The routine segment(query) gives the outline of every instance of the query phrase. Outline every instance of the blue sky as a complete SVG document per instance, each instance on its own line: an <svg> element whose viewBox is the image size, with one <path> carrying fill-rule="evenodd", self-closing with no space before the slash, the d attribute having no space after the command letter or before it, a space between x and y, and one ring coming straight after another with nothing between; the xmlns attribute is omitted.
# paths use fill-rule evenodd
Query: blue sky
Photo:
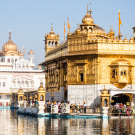
<svg viewBox="0 0 135 135"><path fill-rule="evenodd" d="M121 12L121 22L122 20L121 32L124 38L126 34L126 36L129 40L132 34L133 35L132 27L135 26L135 7L134 9L135 1L133 0L128 1L124 0L90 0L92 1L84 0L67 0L69 1L63 0L22 0L1 0L0 3L0 47L2 50L2 46L8 41L9 34L8 36L9 29L11 29L12 35L12 41L22 50L25 46L25 58L28 59L28 55L27 55L31 48L35 54L34 62L37 64L43 62L45 54L44 47L44 39L45 33L50 32L51 28L51 23L53 23L54 31L57 34L59 31L61 41L65 40L64 39L64 20L67 27L67 16L69 17L69 21L71 26L71 32L77 28L77 23L81 24L82 19L86 13L87 9L87 2L88 4L91 2L92 15L94 22L108 32L109 32L111 24L116 34L118 34L118 15L119 9ZM89 8L90 10L90 5Z"/></svg>

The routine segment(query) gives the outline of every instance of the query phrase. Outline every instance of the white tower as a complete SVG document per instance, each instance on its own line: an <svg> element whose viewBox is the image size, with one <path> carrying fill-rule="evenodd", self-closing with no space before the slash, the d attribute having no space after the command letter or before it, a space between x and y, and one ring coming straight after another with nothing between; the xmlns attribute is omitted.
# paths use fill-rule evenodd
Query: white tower
<svg viewBox="0 0 135 135"><path fill-rule="evenodd" d="M34 58L34 52L31 50L33 49L31 49L28 54L29 60L30 58L30 63L32 63Z"/></svg>

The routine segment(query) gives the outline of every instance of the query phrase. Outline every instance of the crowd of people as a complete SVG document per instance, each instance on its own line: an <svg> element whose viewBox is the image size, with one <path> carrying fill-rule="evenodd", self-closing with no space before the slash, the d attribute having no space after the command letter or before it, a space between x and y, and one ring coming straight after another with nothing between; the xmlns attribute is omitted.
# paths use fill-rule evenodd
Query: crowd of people
<svg viewBox="0 0 135 135"><path fill-rule="evenodd" d="M70 104L70 108L70 113L86 113L86 109L87 105L84 101L83 105L72 104L71 102L71 105L70 102L65 103L67 104ZM45 106L45 112L50 112L51 110L51 106L54 105L58 105L58 113L62 113L62 107L64 103L62 103L58 101L57 102L55 101L54 103L49 101L50 100L46 101Z"/></svg>
<svg viewBox="0 0 135 135"><path fill-rule="evenodd" d="M116 103L116 106L115 104L112 108L111 106L111 111L112 115L117 116L117 115L124 116L128 116L132 115L133 112L131 107L129 105L125 105L124 103L124 105L121 103Z"/></svg>

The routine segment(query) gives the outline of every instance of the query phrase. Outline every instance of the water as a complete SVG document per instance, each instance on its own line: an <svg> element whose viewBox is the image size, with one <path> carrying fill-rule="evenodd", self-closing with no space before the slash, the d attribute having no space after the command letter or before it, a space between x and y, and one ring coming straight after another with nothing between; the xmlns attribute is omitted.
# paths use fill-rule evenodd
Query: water
<svg viewBox="0 0 135 135"><path fill-rule="evenodd" d="M59 119L61 118L56 119L42 118L30 117L32 116L17 115L16 110L4 109L2 110L1 108L0 113L0 135L96 135L100 134L105 135L117 135L121 134L128 135L126 134L132 135L130 134L135 134L135 119L108 119L103 120L99 119Z"/></svg>

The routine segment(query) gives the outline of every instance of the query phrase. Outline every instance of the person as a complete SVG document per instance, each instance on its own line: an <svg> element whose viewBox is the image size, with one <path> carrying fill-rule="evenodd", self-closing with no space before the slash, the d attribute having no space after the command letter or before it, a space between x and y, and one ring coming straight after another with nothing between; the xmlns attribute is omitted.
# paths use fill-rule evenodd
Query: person
<svg viewBox="0 0 135 135"><path fill-rule="evenodd" d="M84 101L84 106L83 104L84 108L84 113L86 113L86 109L87 105Z"/></svg>
<svg viewBox="0 0 135 135"><path fill-rule="evenodd" d="M124 116L126 116L126 107L125 103L123 108Z"/></svg>
<svg viewBox="0 0 135 135"><path fill-rule="evenodd" d="M122 116L123 106L122 102L119 106L120 112L120 116Z"/></svg>

